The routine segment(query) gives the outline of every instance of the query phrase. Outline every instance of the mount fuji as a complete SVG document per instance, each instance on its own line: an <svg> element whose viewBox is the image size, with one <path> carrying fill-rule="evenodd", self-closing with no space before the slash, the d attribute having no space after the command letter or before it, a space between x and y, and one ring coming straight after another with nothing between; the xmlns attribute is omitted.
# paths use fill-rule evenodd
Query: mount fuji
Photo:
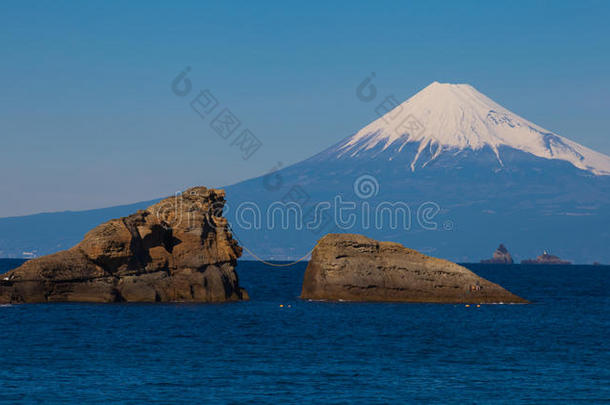
<svg viewBox="0 0 610 405"><path fill-rule="evenodd" d="M462 262L475 261L490 256L499 243L504 243L517 260L537 256L545 249L563 258L582 263L597 261L610 263L610 158L541 127L506 109L467 84L443 84L434 82L404 102L387 99L376 108L379 118L334 145L304 161L228 187L226 214L237 238L246 249L244 257L287 260L304 257L323 234L331 231L361 233L376 239L392 240L432 255ZM91 211L59 213L0 219L0 256L21 256L21 252L34 250L43 254L66 248L78 241L86 231L104 220L125 215L151 204L144 202L127 206ZM330 202L336 207L337 198L348 208L347 221L334 219L312 229L306 225L265 229L265 213L279 202L286 204L296 202L308 213L315 213L320 204ZM243 207L253 205L263 214L262 227L252 226L252 221L244 221ZM393 225L389 211L377 210L381 206L402 208Z"/></svg>
<svg viewBox="0 0 610 405"><path fill-rule="evenodd" d="M365 153L380 146L382 151L391 150L387 157L391 159L414 146L416 151L410 165L412 172L418 167L423 168L444 154L456 155L465 151L480 151L486 149L493 151L500 168L504 166L500 150L510 148L543 158L561 160L571 163L575 167L599 175L610 175L610 158L551 132L509 111L467 84L443 84L434 82L414 96L363 128L354 135L348 138L334 149L336 157L378 156ZM432 154L427 160L421 159L425 153Z"/></svg>
<svg viewBox="0 0 610 405"><path fill-rule="evenodd" d="M380 117L352 135L309 159L278 171L227 188L227 196L234 206L246 201L255 201L259 206L268 207L275 201L295 201L311 206L320 201L332 201L338 194L345 201L355 203L357 220L349 229L339 227L321 231L268 230L262 233L246 229L234 229L248 249L261 256L282 259L296 259L326 231L363 233L376 239L393 240L433 255L463 262L477 261L490 255L499 243L505 243L518 259L535 257L545 249L577 262L610 261L610 230L610 158L545 129L506 109L467 84L443 84L434 82L403 103L382 103L377 110ZM383 205L405 203L411 215L409 229L392 228L387 217L384 223L374 226L375 214L362 215L363 202L373 210ZM365 197L360 187L368 187ZM232 223L240 223L234 215Z"/></svg>

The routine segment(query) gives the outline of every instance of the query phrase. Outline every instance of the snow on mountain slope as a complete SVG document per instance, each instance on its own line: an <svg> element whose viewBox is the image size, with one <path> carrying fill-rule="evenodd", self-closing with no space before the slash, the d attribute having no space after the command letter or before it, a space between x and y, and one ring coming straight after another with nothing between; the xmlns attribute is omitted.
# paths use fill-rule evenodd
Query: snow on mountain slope
<svg viewBox="0 0 610 405"><path fill-rule="evenodd" d="M599 175L610 175L610 157L597 152L547 130L523 118L501 106L468 84L451 84L434 82L409 99L398 106L392 105L384 111L389 111L359 131L340 145L336 151L339 156L356 156L360 153L380 145L385 149L396 143L398 153L406 144L419 143L418 150L411 164L413 171L422 151L429 147L434 151L431 161L445 152L453 152L468 149L477 150L487 147L493 150L500 164L503 164L499 148L503 146L513 148L542 158L568 161L577 168Z"/></svg>

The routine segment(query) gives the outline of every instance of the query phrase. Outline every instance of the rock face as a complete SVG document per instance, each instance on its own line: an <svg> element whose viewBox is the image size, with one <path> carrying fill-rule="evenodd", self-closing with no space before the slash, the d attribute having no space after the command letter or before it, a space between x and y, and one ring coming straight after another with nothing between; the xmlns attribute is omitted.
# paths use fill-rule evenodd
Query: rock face
<svg viewBox="0 0 610 405"><path fill-rule="evenodd" d="M314 249L305 274L301 298L317 300L374 301L393 301L447 303L527 303L527 301L513 294L499 286L480 277L469 270L452 262L427 256L397 243L376 241L358 234L328 234L321 239Z"/></svg>
<svg viewBox="0 0 610 405"><path fill-rule="evenodd" d="M79 244L70 249L26 262L20 267L0 276L0 303L55 302L59 301L92 302L220 302L247 299L247 293L239 287L235 264L242 251L228 229L227 222L222 216L225 191L195 187L127 217L111 220L89 231Z"/></svg>
<svg viewBox="0 0 610 405"><path fill-rule="evenodd" d="M557 256L549 254L546 250L539 256L535 259L530 259L522 260L521 264L542 264L563 265L568 265L573 264L569 261L566 261L561 259Z"/></svg>
<svg viewBox="0 0 610 405"><path fill-rule="evenodd" d="M506 247L501 243L491 258L493 259L481 260L481 263L488 264L512 264L514 263L512 258Z"/></svg>

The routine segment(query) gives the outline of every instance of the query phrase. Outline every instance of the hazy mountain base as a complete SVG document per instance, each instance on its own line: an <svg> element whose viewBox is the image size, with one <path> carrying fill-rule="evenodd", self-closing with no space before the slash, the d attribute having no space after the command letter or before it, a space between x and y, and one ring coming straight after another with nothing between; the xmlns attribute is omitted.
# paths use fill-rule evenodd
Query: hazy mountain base
<svg viewBox="0 0 610 405"><path fill-rule="evenodd" d="M396 241L431 255L464 262L476 261L487 256L501 242L509 246L517 259L535 257L544 249L577 262L610 261L610 253L606 248L610 240L610 177L597 176L575 168L567 162L544 159L509 148L500 149L503 167L491 150L453 152L447 151L432 161L434 151L424 150L413 173L409 167L419 145L415 144L404 148L398 156L392 149L374 148L356 157L329 158L333 153L333 148L310 159L280 171L267 178L257 178L227 188L227 197L234 208L244 201L257 201L263 212L270 203L277 200L290 201L294 185L307 193L311 201L331 201L338 194L346 201L355 201L358 213L365 200L373 208L384 202L405 202L411 208L411 226L409 230L390 228L386 217L383 229L375 229L373 221L367 228L360 215L354 227L343 229L330 226L321 230L268 230L264 233L235 227L234 210L227 214L241 243L260 256L281 259L297 258L307 253L319 237L328 232L357 232L376 239ZM380 186L376 196L363 200L355 194L353 182L364 174L373 175ZM434 202L441 208L437 215L424 221L436 225L436 230L424 229L419 222L417 210L425 202ZM269 189L269 182L282 185L279 189Z"/></svg>
<svg viewBox="0 0 610 405"><path fill-rule="evenodd" d="M544 159L509 148L500 148L502 166L491 149L454 151L446 150L434 159L435 149L427 148L420 154L414 172L410 168L419 145L415 143L405 146L399 155L393 145L383 151L380 146L361 153L356 157L336 156L340 143L309 159L276 172L227 187L227 207L225 212L241 245L245 247L244 258L253 258L251 252L262 258L293 259L306 255L320 237L329 232L356 232L380 240L396 241L430 255L460 262L477 261L490 255L500 242L505 243L513 253L515 260L538 256L543 249L578 263L610 262L610 251L606 248L610 243L610 176L597 176L575 168L568 162ZM294 193L306 195L305 212L319 201L332 201L338 194L346 201L355 201L359 212L364 200L373 208L384 201L407 203L411 210L411 226L409 230L390 228L386 217L384 229L363 226L361 215L354 227L343 229L333 226L334 220L317 230L274 229L250 230L240 227L234 216L239 205L247 201L256 202L263 214L272 202L298 200ZM23 257L25 251L43 255L65 249L77 243L88 230L109 219L123 216L152 204L148 201L130 205L90 211L53 213L0 219L0 257ZM365 200L359 198L354 191L354 181L363 174L373 175L380 186L377 195ZM442 210L427 222L436 223L437 230L426 230L418 223L417 209L424 202L435 202Z"/></svg>

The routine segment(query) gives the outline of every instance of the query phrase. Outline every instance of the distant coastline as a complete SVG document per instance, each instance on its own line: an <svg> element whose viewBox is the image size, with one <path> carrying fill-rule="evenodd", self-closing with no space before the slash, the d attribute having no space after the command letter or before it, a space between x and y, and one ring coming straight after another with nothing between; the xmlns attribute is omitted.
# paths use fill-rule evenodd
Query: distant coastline
<svg viewBox="0 0 610 405"><path fill-rule="evenodd" d="M457 264L465 266L496 266L502 268L518 267L525 266L539 266L544 264L519 263L507 264L473 262L464 262L458 261ZM30 259L16 258L0 258L0 274L17 267ZM607 267L610 266L610 264L595 262L593 263L570 263L574 266ZM281 264L291 263L294 261L288 260L269 260L267 262ZM257 260L253 260L249 258L240 258L237 262L258 262ZM9 267L12 261L15 265L15 267ZM302 263L307 263L309 260L303 260Z"/></svg>

